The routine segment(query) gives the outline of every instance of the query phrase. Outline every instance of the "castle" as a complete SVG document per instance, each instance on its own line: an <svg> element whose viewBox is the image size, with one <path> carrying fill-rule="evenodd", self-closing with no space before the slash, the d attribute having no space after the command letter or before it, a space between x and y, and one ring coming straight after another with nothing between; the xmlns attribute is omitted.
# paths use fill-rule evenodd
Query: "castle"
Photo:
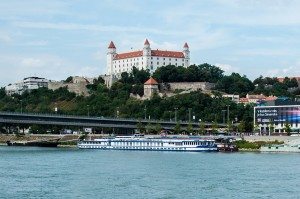
<svg viewBox="0 0 300 199"><path fill-rule="evenodd" d="M144 43L144 46L142 50L122 53L117 53L116 47L112 41L110 43L108 47L107 58L107 74L110 76L114 76L118 78L121 76L121 73L126 72L130 73L134 66L135 67L140 70L145 69L143 70L148 70L152 73L159 67L169 65L181 66L188 67L190 64L190 54L189 47L187 43L184 44L182 51L176 51L158 50L160 49L154 50L151 49L149 41L146 39Z"/></svg>

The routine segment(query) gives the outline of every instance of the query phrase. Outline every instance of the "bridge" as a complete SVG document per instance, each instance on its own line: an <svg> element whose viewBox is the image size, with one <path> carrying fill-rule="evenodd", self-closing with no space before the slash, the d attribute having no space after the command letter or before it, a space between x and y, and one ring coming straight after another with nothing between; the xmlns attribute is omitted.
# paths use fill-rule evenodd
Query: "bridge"
<svg viewBox="0 0 300 199"><path fill-rule="evenodd" d="M5 124L11 124L15 125L26 124L30 125L34 124L43 125L54 125L67 126L90 127L103 127L116 128L133 129L137 129L139 122L144 126L151 124L155 125L160 124L163 129L170 130L176 126L177 122L173 121L155 120L141 119L143 120L135 119L118 118L96 117L92 117L69 115L49 114L27 113L5 112L0 112L0 123ZM186 129L190 122L184 121L179 121L181 129ZM192 122L191 124L195 130L199 128L199 123ZM212 123L204 123L205 128L212 128ZM218 124L219 127L224 128L227 126L224 124Z"/></svg>

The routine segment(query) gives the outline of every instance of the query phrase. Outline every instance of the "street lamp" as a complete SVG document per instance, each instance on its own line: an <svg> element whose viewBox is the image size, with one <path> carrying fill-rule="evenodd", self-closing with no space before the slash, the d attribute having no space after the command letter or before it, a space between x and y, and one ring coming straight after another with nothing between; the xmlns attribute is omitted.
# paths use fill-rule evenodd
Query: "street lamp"
<svg viewBox="0 0 300 199"><path fill-rule="evenodd" d="M146 121L147 113L147 106L145 104L144 111L144 118Z"/></svg>
<svg viewBox="0 0 300 199"><path fill-rule="evenodd" d="M55 102L55 108L54 109L56 115L58 111L57 105L57 102Z"/></svg>
<svg viewBox="0 0 300 199"><path fill-rule="evenodd" d="M21 115L23 112L23 102L22 104L23 100L20 100L21 106Z"/></svg>
<svg viewBox="0 0 300 199"><path fill-rule="evenodd" d="M119 107L117 107L116 115L118 119L119 117Z"/></svg>
<svg viewBox="0 0 300 199"><path fill-rule="evenodd" d="M189 108L188 107L189 113L189 123L191 123L191 110L193 109Z"/></svg>
<svg viewBox="0 0 300 199"><path fill-rule="evenodd" d="M229 116L230 114L229 109L230 105L226 105L227 107L227 123L229 123Z"/></svg>
<svg viewBox="0 0 300 199"><path fill-rule="evenodd" d="M225 123L225 116L226 110L222 110L223 122L224 125Z"/></svg>
<svg viewBox="0 0 300 199"><path fill-rule="evenodd" d="M175 122L177 122L177 112L178 108L174 108L175 110Z"/></svg>

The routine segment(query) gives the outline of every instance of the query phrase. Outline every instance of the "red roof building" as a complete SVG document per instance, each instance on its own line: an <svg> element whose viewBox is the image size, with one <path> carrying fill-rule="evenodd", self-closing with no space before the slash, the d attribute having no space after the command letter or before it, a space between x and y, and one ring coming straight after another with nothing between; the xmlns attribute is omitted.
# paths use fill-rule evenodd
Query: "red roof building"
<svg viewBox="0 0 300 199"><path fill-rule="evenodd" d="M145 85L158 85L158 83L154 78L150 77L144 84Z"/></svg>
<svg viewBox="0 0 300 199"><path fill-rule="evenodd" d="M190 54L189 47L187 43L184 44L182 51L164 50L157 49L153 51L150 46L150 42L147 38L144 43L144 46L142 50L138 50L127 52L122 53L118 53L115 46L113 42L111 41L108 47L107 57L107 61L108 75L115 75L116 77L120 76L122 72L131 72L134 66L140 70L142 69L148 70L152 73L159 67L170 65L181 66L188 67L190 63L190 59L189 54Z"/></svg>

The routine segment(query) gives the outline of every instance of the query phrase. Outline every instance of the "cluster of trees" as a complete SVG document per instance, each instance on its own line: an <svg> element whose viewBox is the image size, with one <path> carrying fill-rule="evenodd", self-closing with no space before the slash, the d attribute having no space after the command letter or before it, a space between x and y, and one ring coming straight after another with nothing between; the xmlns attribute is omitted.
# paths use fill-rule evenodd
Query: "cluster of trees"
<svg viewBox="0 0 300 199"><path fill-rule="evenodd" d="M55 108L58 107L58 113L69 114L111 117L138 118L149 118L153 119L174 120L176 111L177 119L187 121L189 118L189 109L190 107L194 122L205 121L207 122L220 123L224 122L224 113L230 105L229 121L228 126L232 125L232 122L239 122L238 131L252 131L253 122L253 109L252 105L245 105L237 104L221 96L220 92L215 92L213 98L199 91L174 96L168 98L155 95L150 100L141 101L130 97L130 93L143 95L143 84L150 76L149 71L133 68L132 73L122 73L120 80L116 82L108 89L104 83L104 80L100 77L88 86L90 93L89 97L77 96L64 88L53 91L46 88L40 88L29 93L27 92L21 95L7 96L4 89L0 89L0 111L18 111L55 113ZM216 82L216 90L228 93L245 95L248 93L259 93L279 95L285 95L288 90L296 85L294 80L285 80L281 84L277 79L261 77L252 82L245 76L242 76L236 73L226 76L220 68L207 64L197 65L193 65L187 68L182 67L170 66L161 67L156 70L153 75L159 82L201 81ZM158 129L159 127L152 125L150 129ZM69 77L67 81L72 81ZM255 87L256 83L259 86Z"/></svg>
<svg viewBox="0 0 300 199"><path fill-rule="evenodd" d="M160 82L208 82L215 83L224 76L223 73L225 72L218 67L206 63L196 66L197 65L192 65L186 68L185 67L179 66L170 65L158 68L154 73L153 76L156 79Z"/></svg>
<svg viewBox="0 0 300 199"><path fill-rule="evenodd" d="M287 77L284 78L283 82L278 82L280 81L276 78L273 78L260 76L260 77L254 80L253 83L256 86L254 90L253 89L253 93L257 94L261 94L261 93L268 96L270 95L281 96L287 96L294 97L292 96L299 94L296 92L299 92L299 89L297 89L298 85L298 83L296 79L294 78L291 79Z"/></svg>
<svg viewBox="0 0 300 199"><path fill-rule="evenodd" d="M248 93L254 90L255 87L251 81L245 76L241 76L240 74L236 73L232 73L231 75L220 78L217 83L215 89L230 94L239 94L243 96L244 96Z"/></svg>

